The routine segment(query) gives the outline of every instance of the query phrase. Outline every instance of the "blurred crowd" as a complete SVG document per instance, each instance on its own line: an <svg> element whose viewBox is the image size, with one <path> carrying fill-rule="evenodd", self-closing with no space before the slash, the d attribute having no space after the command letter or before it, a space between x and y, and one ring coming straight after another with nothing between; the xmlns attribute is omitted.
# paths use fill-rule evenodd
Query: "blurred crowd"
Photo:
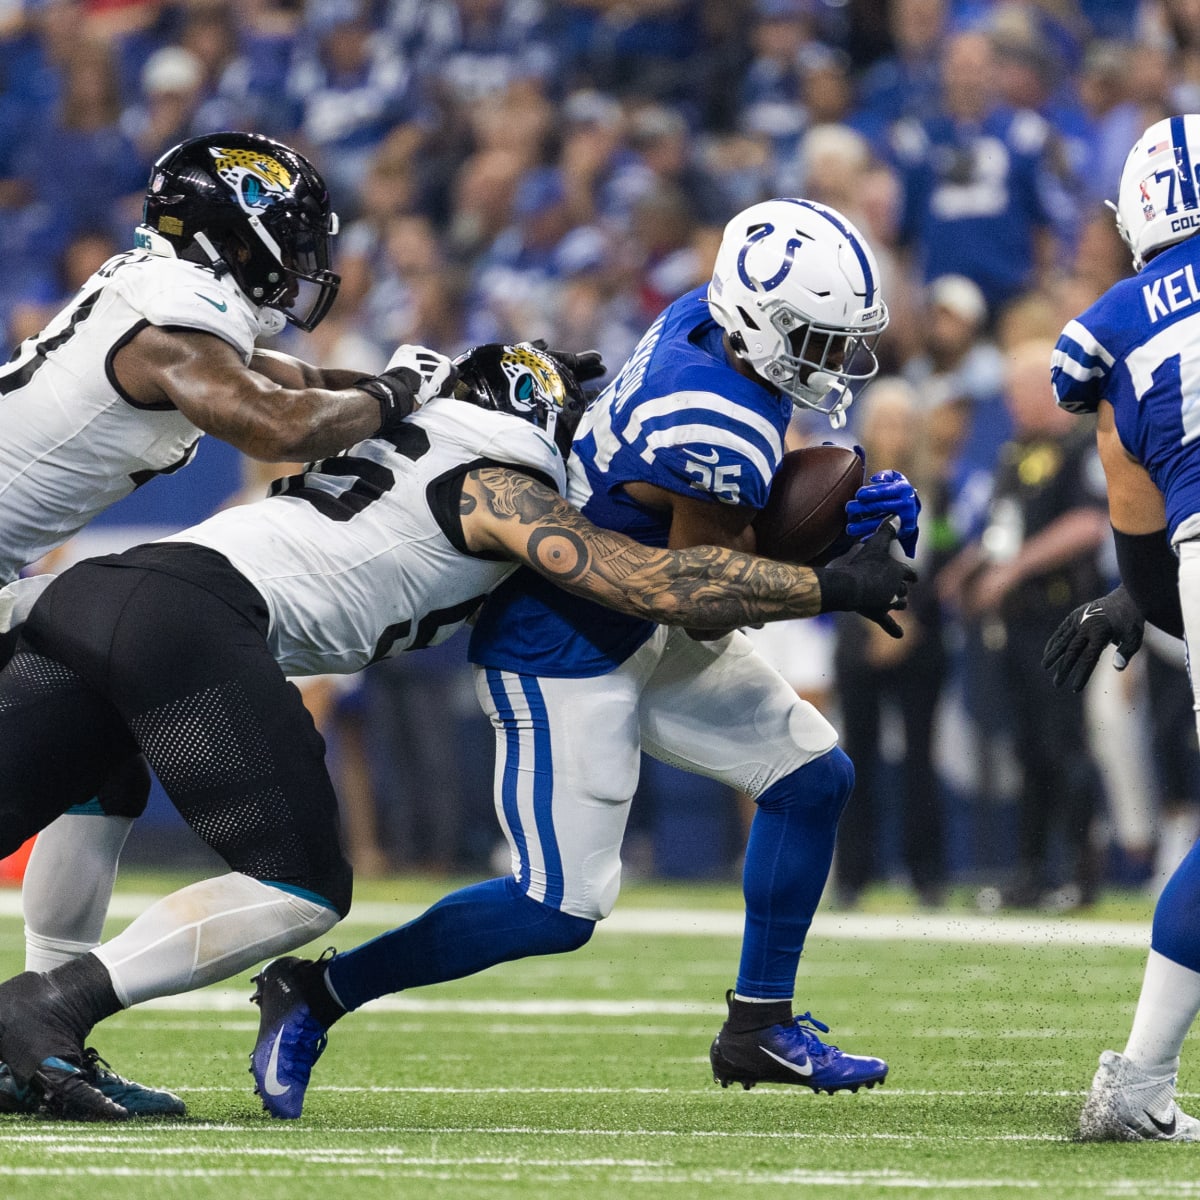
<svg viewBox="0 0 1200 1200"><path fill-rule="evenodd" d="M0 0L0 314L10 347L38 330L102 260L129 245L151 163L182 138L223 128L266 132L305 152L325 175L342 221L336 265L344 280L335 310L313 335L283 334L280 347L323 365L379 370L397 342L422 342L452 354L477 342L542 337L567 351L598 347L615 369L663 305L708 278L724 221L743 206L776 195L803 195L838 208L858 225L877 252L892 321L879 349L884 369L853 406L841 439L865 446L871 464L904 468L925 497L919 560L923 582L902 643L863 636L861 625L819 621L762 633L764 647L796 687L836 718L860 776L843 828L837 880L841 902L853 906L874 881L896 875L934 906L958 877L995 884L994 903L1067 907L1089 903L1105 880L1154 884L1194 837L1200 790L1187 680L1177 647L1154 642L1123 676L1104 670L1083 698L1045 687L1035 654L1060 615L1110 584L1104 493L1087 429L1055 412L1048 387L1048 348L1064 324L1131 268L1108 210L1127 148L1157 118L1200 108L1200 4L1195 0L139 0ZM415 863L450 870L487 860L490 774L444 748L477 736L481 762L490 759L489 731L480 731L459 657L379 665L356 693L320 700L343 771L352 855L365 871ZM671 781L636 806L629 859L652 870L670 859ZM729 847L711 869L730 870L742 836L736 827L702 845ZM795 444L832 435L811 413L794 427Z"/></svg>

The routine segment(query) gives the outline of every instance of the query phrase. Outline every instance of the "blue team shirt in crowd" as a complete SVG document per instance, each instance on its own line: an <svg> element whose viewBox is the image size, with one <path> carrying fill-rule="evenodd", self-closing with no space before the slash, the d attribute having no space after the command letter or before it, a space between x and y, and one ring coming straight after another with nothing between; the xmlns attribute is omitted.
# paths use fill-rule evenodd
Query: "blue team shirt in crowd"
<svg viewBox="0 0 1200 1200"><path fill-rule="evenodd" d="M1073 232L1074 208L1064 182L1064 166L1047 153L1050 131L1045 121L1033 111L998 107L976 124L941 115L924 121L902 120L893 128L891 149L904 187L901 239L917 248L924 281L946 274L964 274L979 285L993 311L1030 286L1036 263L1035 233L1041 228L1052 228L1068 240Z"/></svg>
<svg viewBox="0 0 1200 1200"><path fill-rule="evenodd" d="M619 531L647 545L668 545L670 512L640 505L623 490L626 483L640 481L676 493L757 510L764 505L771 480L784 451L784 436L793 410L790 399L740 374L730 363L701 287L670 305L653 324L620 372L588 411L577 434L568 466L568 499L598 526ZM471 641L470 658L481 665L523 673L560 677L582 677L608 673L630 656L651 634L655 625L570 596L529 569L520 570L486 600Z"/></svg>
<svg viewBox="0 0 1200 1200"><path fill-rule="evenodd" d="M1200 533L1200 455L1192 446L1200 436L1200 239L1193 237L1156 255L1138 275L1118 282L1078 318L1066 324L1052 356L1052 380L1058 404L1074 412L1094 412L1102 398L1112 404L1121 444L1144 466L1166 500L1169 536L1174 540Z"/></svg>

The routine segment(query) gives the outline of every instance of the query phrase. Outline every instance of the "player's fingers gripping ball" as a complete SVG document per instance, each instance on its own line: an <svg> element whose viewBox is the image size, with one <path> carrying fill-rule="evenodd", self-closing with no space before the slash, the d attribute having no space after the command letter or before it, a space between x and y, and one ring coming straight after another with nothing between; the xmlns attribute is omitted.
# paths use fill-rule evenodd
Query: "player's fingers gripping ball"
<svg viewBox="0 0 1200 1200"><path fill-rule="evenodd" d="M899 517L900 525L897 539L909 558L915 554L918 532L918 519L921 509L921 503L914 487L902 473L890 469L874 474L858 491L854 499L846 505L847 522L846 533L855 540L869 537L886 517L893 515Z"/></svg>

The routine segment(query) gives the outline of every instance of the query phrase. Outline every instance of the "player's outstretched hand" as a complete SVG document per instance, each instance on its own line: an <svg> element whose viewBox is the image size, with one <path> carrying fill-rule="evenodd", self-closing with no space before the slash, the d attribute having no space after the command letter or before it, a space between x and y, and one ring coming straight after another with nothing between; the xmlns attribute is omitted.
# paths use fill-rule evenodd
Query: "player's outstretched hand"
<svg viewBox="0 0 1200 1200"><path fill-rule="evenodd" d="M1114 666L1121 671L1142 645L1145 619L1123 585L1103 597L1079 606L1064 619L1047 641L1042 660L1043 667L1053 672L1053 682L1057 687L1067 683L1076 694L1084 688L1106 646L1115 644Z"/></svg>
<svg viewBox="0 0 1200 1200"><path fill-rule="evenodd" d="M897 536L900 518L894 515L884 521L869 538L853 547L850 552L822 568L814 568L821 591L821 611L851 611L859 613L877 624L894 638L901 638L904 632L889 612L906 608L909 585L917 581L917 574L910 565L892 556L890 547Z"/></svg>
<svg viewBox="0 0 1200 1200"><path fill-rule="evenodd" d="M457 377L457 369L448 357L420 345L402 344L395 351L380 375L359 382L356 386L374 396L380 404L381 423L376 435L385 435L395 430L402 420L422 404L436 397L450 395Z"/></svg>
<svg viewBox="0 0 1200 1200"><path fill-rule="evenodd" d="M846 506L848 521L845 532L852 538L865 539L876 531L885 517L895 514L900 520L898 539L907 556L911 558L915 553L918 534L918 519L921 509L920 499L910 481L899 471L887 470L873 474Z"/></svg>
<svg viewBox="0 0 1200 1200"><path fill-rule="evenodd" d="M562 367L571 372L577 382L581 385L601 377L608 371L600 352L596 350L583 351L577 354L549 348L544 339L536 339L530 344L542 351Z"/></svg>

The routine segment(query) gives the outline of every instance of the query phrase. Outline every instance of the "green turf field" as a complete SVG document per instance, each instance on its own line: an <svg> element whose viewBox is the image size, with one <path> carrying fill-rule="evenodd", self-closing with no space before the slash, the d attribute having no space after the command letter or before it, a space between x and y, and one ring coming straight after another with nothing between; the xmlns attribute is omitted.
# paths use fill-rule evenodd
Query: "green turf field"
<svg viewBox="0 0 1200 1200"><path fill-rule="evenodd" d="M967 911L926 921L884 898L838 933L838 915L821 913L802 967L803 998L843 1048L885 1056L893 1068L884 1088L833 1097L778 1087L723 1090L712 1083L706 1055L736 963L738 895L729 888L657 890L629 888L612 923L576 954L503 967L472 980L390 998L336 1026L300 1122L273 1122L258 1108L245 1068L257 1021L247 976L207 992L119 1015L97 1032L94 1042L121 1072L179 1089L192 1113L184 1123L93 1127L0 1117L0 1196L147 1198L392 1198L554 1197L558 1200L727 1196L741 1186L763 1196L1042 1196L1050 1198L1200 1196L1200 1146L1089 1146L1072 1143L1073 1123L1101 1048L1122 1047L1139 981L1149 904L1137 899L1084 918L979 929ZM393 899L398 920L446 886L414 882L360 888L363 912L328 939L342 946L375 932ZM21 966L20 922L0 915L0 969L6 977ZM1180 1078L1185 1108L1200 1109L1200 1045ZM142 876L125 885L144 893L163 881Z"/></svg>

